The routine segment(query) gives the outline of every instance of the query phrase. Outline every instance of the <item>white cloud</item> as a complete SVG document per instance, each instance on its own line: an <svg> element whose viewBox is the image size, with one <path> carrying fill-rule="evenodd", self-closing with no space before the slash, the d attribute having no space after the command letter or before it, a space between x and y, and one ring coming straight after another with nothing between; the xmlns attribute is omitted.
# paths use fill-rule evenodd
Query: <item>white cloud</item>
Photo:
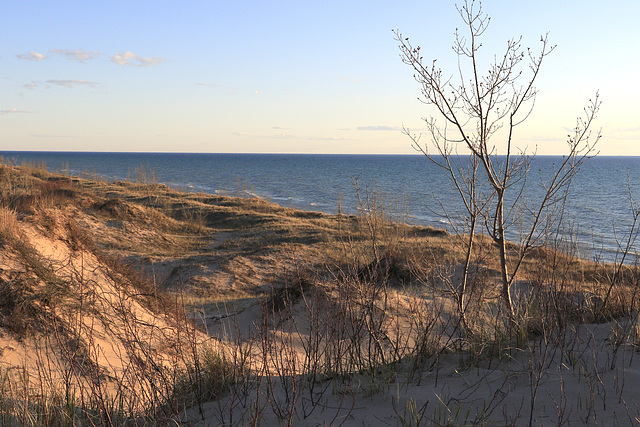
<svg viewBox="0 0 640 427"><path fill-rule="evenodd" d="M357 127L357 130L374 131L397 131L402 130L398 127L381 125L377 125L379 126L365 126Z"/></svg>
<svg viewBox="0 0 640 427"><path fill-rule="evenodd" d="M9 108L11 109L0 110L0 114L4 114L19 113L29 113L26 111L19 110L15 108Z"/></svg>
<svg viewBox="0 0 640 427"><path fill-rule="evenodd" d="M31 51L26 54L15 55L20 59L38 61L44 60L46 57L42 54L37 52Z"/></svg>
<svg viewBox="0 0 640 427"><path fill-rule="evenodd" d="M35 134L31 133L30 135L31 137L40 138L76 138L76 136L72 135L68 135L48 134Z"/></svg>
<svg viewBox="0 0 640 427"><path fill-rule="evenodd" d="M100 84L95 82L77 79L69 80L51 79L53 80L47 80L46 83L62 86L69 88L76 86L83 86L94 87Z"/></svg>
<svg viewBox="0 0 640 427"><path fill-rule="evenodd" d="M84 51L80 49L71 50L65 49L51 49L50 52L57 54L69 59L80 62L84 62L88 60L92 59L100 55L98 51Z"/></svg>
<svg viewBox="0 0 640 427"><path fill-rule="evenodd" d="M195 83L195 84L200 86L217 87L221 87L221 85L219 84L203 83Z"/></svg>
<svg viewBox="0 0 640 427"><path fill-rule="evenodd" d="M165 61L165 59L160 57L146 58L140 56L130 51L125 52L116 54L111 57L111 61L119 65L131 65L142 66L144 67L157 65Z"/></svg>
<svg viewBox="0 0 640 427"><path fill-rule="evenodd" d="M359 78L355 78L343 77L342 76L341 81L346 82L359 82L362 80Z"/></svg>
<svg viewBox="0 0 640 427"><path fill-rule="evenodd" d="M553 141L553 142L562 140L563 139L559 137L547 136L534 135L532 136L527 137L519 138L524 141L542 142L546 142Z"/></svg>
<svg viewBox="0 0 640 427"><path fill-rule="evenodd" d="M312 138L307 138L310 140L329 141L348 141L353 140L352 138L338 137L316 137Z"/></svg>
<svg viewBox="0 0 640 427"><path fill-rule="evenodd" d="M630 133L635 134L639 132L640 132L640 126L622 127L613 127L605 126L607 133L620 134L626 134Z"/></svg>
<svg viewBox="0 0 640 427"><path fill-rule="evenodd" d="M28 89L32 89L37 87L38 85L37 83L32 81L31 83L25 84L21 86Z"/></svg>
<svg viewBox="0 0 640 427"><path fill-rule="evenodd" d="M299 135L287 134L282 134L284 133L274 135L258 134L254 134L238 131L230 133L231 135L245 138L249 137L257 139L266 139L287 140L299 138Z"/></svg>
<svg viewBox="0 0 640 427"><path fill-rule="evenodd" d="M267 138L271 139L275 139L284 140L289 139L300 138L296 135L288 134L279 134L277 135L267 136Z"/></svg>
<svg viewBox="0 0 640 427"><path fill-rule="evenodd" d="M289 130L290 128L278 126L273 126L272 129L275 130Z"/></svg>

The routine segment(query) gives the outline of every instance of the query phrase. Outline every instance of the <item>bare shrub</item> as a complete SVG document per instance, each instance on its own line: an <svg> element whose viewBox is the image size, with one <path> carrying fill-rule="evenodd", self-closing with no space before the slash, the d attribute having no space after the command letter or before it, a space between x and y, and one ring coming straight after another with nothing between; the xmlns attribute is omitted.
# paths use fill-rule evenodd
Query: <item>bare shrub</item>
<svg viewBox="0 0 640 427"><path fill-rule="evenodd" d="M554 49L542 35L539 54L523 49L519 38L509 40L503 54L495 56L486 75L481 75L477 65L480 60L481 39L489 24L489 19L483 12L479 1L465 1L459 10L467 35L456 32L454 49L459 65L458 79L447 77L434 63L424 63L420 46L415 47L399 31L395 32L403 61L415 71L414 77L420 85L424 103L435 107L435 115L426 119L430 143L422 144L419 137L406 130L415 148L443 170L450 179L465 208L465 216L452 218L459 223L458 234L468 235L463 246L466 255L458 299L460 315L464 315L464 295L476 234L480 228L485 230L497 249L500 275L500 292L509 317L515 320L517 315L512 296L512 289L526 255L547 236L560 217L571 181L582 163L593 154L600 135L591 138L590 130L601 103L597 94L585 110L585 116L578 119L573 134L568 136L568 152L552 173L550 179L542 184L544 196L534 206L524 201L525 185L532 158L524 149L517 147L514 138L517 127L529 117L537 92L534 86L544 60ZM512 249L508 248L507 237L510 227L524 227L517 245ZM458 153L459 142L469 154ZM430 154L429 147L435 148L436 156ZM435 116L444 120L444 125L438 123ZM494 142L494 138L502 140L500 146Z"/></svg>

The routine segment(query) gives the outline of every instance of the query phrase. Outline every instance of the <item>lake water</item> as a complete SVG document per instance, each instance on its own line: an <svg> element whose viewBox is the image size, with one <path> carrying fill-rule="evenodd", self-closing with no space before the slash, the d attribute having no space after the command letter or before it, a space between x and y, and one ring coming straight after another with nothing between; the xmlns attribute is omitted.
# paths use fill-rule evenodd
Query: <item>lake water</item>
<svg viewBox="0 0 640 427"><path fill-rule="evenodd" d="M45 162L50 171L68 171L74 175L88 174L101 176L111 180L135 179L143 168L149 177L152 170L157 180L178 188L197 192L256 195L285 206L331 213L357 213L359 208L354 183L357 179L362 198L374 193L388 205L397 204L402 207L394 211L410 223L441 227L450 227L448 218L442 214L444 205L452 216L463 209L459 198L444 172L420 155L327 155L140 153L14 152L0 152L4 159L18 165L23 162ZM565 223L581 246L582 256L614 258L619 242L626 238L632 218L632 213L629 196L640 199L640 157L597 157L587 161L573 181L566 206ZM533 159L525 193L531 207L541 195L540 181L547 178L560 157L542 156ZM516 223L511 229L510 238L517 239L520 227ZM640 243L633 246L634 250L640 250Z"/></svg>

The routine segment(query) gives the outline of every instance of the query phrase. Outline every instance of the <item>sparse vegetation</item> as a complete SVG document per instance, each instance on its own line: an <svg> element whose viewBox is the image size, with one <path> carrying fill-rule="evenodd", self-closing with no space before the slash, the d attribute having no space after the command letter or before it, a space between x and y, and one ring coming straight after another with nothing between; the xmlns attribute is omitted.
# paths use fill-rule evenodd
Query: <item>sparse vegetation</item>
<svg viewBox="0 0 640 427"><path fill-rule="evenodd" d="M485 233L499 250L501 294L507 315L515 322L520 315L512 295L512 287L517 283L519 270L529 251L542 245L548 245L561 224L571 182L585 160L594 155L600 133L592 135L591 130L600 106L598 94L590 101L583 117L578 118L572 133L568 135L566 153L546 179L540 179L541 197L534 201L527 199L528 174L533 156L517 144L516 130L532 113L537 92L534 86L546 57L555 49L544 34L540 39L541 45L538 54L531 48L523 49L520 37L507 41L505 51L493 57L485 75L480 69L482 40L491 19L483 13L481 1L466 0L458 9L463 24L460 31L456 30L453 50L457 57L457 69L447 76L434 60L425 64L420 46L415 47L399 31L395 32L403 61L414 70L414 77L419 84L423 102L434 107L433 114L424 119L427 127L428 143L421 143L420 136L405 130L415 149L422 153L447 175L464 205L464 213L444 212L455 228L460 245L465 248L466 256L460 279L454 284L459 314L465 324L468 285L471 280L473 266L479 264L475 251L476 233ZM509 247L508 237L510 229L519 229L511 234L518 241Z"/></svg>
<svg viewBox="0 0 640 427"><path fill-rule="evenodd" d="M474 332L462 334L455 282L467 254L447 232L391 222L394 217L378 194L361 190L359 216L330 215L295 211L257 199L182 193L158 184L96 181L58 176L33 167L3 165L1 208L0 335L2 358L0 389L0 417L5 425L123 425L208 423L213 425L347 423L383 418L396 425L421 425L503 423L537 423L541 399L554 422L594 422L614 415L632 423L639 411L625 372L636 369L630 358L638 348L638 269L632 264L599 265L549 247L532 249L524 259L513 296L522 320L510 323L500 302L498 250L490 239L478 236L467 290L466 327Z"/></svg>

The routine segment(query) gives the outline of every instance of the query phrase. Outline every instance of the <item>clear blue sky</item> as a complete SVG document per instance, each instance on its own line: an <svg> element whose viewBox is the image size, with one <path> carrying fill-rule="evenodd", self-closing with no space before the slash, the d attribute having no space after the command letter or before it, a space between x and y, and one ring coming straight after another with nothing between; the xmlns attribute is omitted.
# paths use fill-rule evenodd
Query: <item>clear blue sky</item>
<svg viewBox="0 0 640 427"><path fill-rule="evenodd" d="M422 129L421 118L430 112L417 100L419 89L409 68L401 62L392 29L398 29L421 47L425 59L438 59L446 74L456 71L452 47L454 29L462 24L452 1L241 1L61 1L16 1L3 3L0 56L0 150L29 150L204 152L366 153L413 153L408 138L400 133L401 126ZM518 131L517 142L542 154L562 154L565 136L588 101L599 89L603 104L597 124L605 135L598 148L604 155L640 155L640 24L640 3L636 0L527 1L485 0L482 7L491 17L484 54L500 53L507 39L523 35L523 45L538 48L540 35L546 33L557 48L544 65L537 86L540 92L533 115Z"/></svg>

